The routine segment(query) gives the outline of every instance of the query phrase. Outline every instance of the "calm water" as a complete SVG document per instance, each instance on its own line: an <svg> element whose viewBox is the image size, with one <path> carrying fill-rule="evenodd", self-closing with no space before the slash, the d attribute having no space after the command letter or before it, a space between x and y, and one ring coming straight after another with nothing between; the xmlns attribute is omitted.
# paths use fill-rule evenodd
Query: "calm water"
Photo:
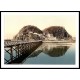
<svg viewBox="0 0 80 80"><path fill-rule="evenodd" d="M33 52L28 55L21 63L26 64L75 64L75 44L64 44L66 45L62 44L48 43L43 43L38 47L36 48L38 49L33 50ZM5 58L9 59L10 56L6 53L5 54ZM15 53L14 51L14 55L15 57ZM28 52L29 54L29 51Z"/></svg>
<svg viewBox="0 0 80 80"><path fill-rule="evenodd" d="M44 43L40 46L27 58L26 59L23 63L24 64L75 64L75 44L69 45L65 46L67 45L59 45L52 43Z"/></svg>

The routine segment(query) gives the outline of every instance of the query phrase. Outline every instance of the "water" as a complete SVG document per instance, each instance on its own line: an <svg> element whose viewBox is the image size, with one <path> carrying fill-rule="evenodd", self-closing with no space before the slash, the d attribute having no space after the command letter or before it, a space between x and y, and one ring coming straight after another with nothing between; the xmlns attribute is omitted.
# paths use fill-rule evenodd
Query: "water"
<svg viewBox="0 0 80 80"><path fill-rule="evenodd" d="M59 45L61 44L57 45L59 44L49 43L44 43L39 47L32 53L31 54L27 59L26 57L26 60L22 63L25 64L75 64L75 44L69 45Z"/></svg>
<svg viewBox="0 0 80 80"><path fill-rule="evenodd" d="M71 44L63 44L59 43L61 44L53 43L43 43L38 47L36 48L38 49L33 50L30 54L28 50L29 55L22 61L19 63L26 64L52 64L52 65L56 64L60 65L58 64L68 64L66 65L71 64L75 64L75 43ZM5 58L9 59L8 56L9 58L9 54L5 53ZM14 54L15 56L15 51Z"/></svg>

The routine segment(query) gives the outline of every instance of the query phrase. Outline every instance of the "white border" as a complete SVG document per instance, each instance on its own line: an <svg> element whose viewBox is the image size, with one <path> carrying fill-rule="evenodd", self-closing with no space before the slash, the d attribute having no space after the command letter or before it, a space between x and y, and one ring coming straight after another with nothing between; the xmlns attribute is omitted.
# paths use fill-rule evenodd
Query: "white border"
<svg viewBox="0 0 80 80"><path fill-rule="evenodd" d="M74 15L78 12L2 12L3 15Z"/></svg>
<svg viewBox="0 0 80 80"><path fill-rule="evenodd" d="M7 13L7 15L11 15L15 14L22 15L22 14L26 15L26 12L16 12L18 13L14 12L15 13L8 12L1 12L1 44L2 42L1 47L1 68L78 68L79 66L79 46L78 48L79 44L79 13L77 12L66 12L68 13L62 12L39 12L41 13L37 12L32 13L34 12L28 12L27 15L34 15L32 14L37 15L54 15L52 14L56 15L54 14L58 15L62 15L65 14L65 15L69 13L73 13L72 14L76 13L76 27L77 25L76 30L76 64L74 65L22 65L24 64L20 65L22 64L14 65L8 65L4 64L4 15ZM21 14L18 14L19 13ZM64 14L61 14L62 13Z"/></svg>

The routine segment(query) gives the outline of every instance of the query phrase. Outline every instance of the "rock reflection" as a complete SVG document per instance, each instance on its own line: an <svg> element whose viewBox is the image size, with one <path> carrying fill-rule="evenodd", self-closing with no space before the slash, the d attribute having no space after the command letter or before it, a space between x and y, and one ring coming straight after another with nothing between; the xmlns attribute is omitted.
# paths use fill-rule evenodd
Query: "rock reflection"
<svg viewBox="0 0 80 80"><path fill-rule="evenodd" d="M56 46L58 47L54 47L48 50L44 51L44 53L52 57L56 57L63 56L66 52L68 50L69 46Z"/></svg>
<svg viewBox="0 0 80 80"><path fill-rule="evenodd" d="M47 55L51 57L58 57L63 56L70 47L70 45L60 45L52 43L44 43L30 55L29 58L32 57L36 57L42 52Z"/></svg>

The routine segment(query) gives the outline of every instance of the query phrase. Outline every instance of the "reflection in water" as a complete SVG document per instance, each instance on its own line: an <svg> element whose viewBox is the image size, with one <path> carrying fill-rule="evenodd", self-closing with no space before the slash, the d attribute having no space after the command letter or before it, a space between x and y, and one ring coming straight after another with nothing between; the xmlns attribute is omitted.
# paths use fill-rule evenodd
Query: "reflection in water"
<svg viewBox="0 0 80 80"><path fill-rule="evenodd" d="M46 54L47 54L52 57L57 57L61 56L65 54L69 47L70 46L56 46L58 47L54 47L49 50L43 52Z"/></svg>
<svg viewBox="0 0 80 80"><path fill-rule="evenodd" d="M76 45L70 44L62 44L48 43L43 43L42 45L38 47L35 51L31 53L31 55L27 57L25 61L24 60L23 64L75 64L75 50L74 46Z"/></svg>
<svg viewBox="0 0 80 80"><path fill-rule="evenodd" d="M23 53L21 50L21 53L22 55L14 60L15 61L11 61L10 64L16 63L17 64L21 63L24 64L75 64L75 47L74 46L76 45L70 44L65 44L51 43L40 43L36 45L34 43L33 46L29 49L25 48L25 50ZM5 56L6 58L6 55Z"/></svg>
<svg viewBox="0 0 80 80"><path fill-rule="evenodd" d="M65 45L62 46L54 44L47 43L45 44L43 43L39 48L32 53L29 57L36 57L37 56L42 52L45 54L50 56L51 57L56 57L63 56L69 48L71 46L63 46Z"/></svg>

